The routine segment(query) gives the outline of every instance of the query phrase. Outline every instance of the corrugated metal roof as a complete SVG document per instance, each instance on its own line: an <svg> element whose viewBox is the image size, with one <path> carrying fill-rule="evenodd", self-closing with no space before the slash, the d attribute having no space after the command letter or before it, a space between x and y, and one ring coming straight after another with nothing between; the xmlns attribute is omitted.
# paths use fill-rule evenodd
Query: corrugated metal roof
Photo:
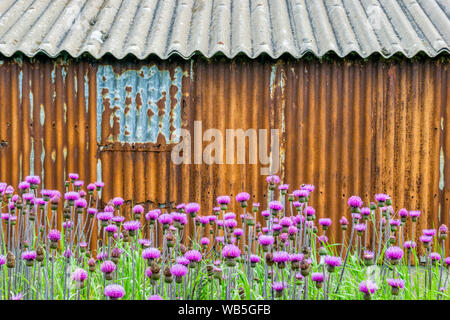
<svg viewBox="0 0 450 320"><path fill-rule="evenodd" d="M410 58L421 50L433 57L442 51L450 52L450 9L449 0L200 0L0 0L0 53L9 57L19 51L31 57L41 51L53 58L65 50L75 58L87 52L97 59L108 53L119 59L131 53L141 60L153 53L164 59L175 53L187 59L198 52L209 58L219 52L230 58L240 53L244 53L253 59L264 52L275 58L287 52L297 58L310 51L320 57L332 50L341 57L355 51L364 58L376 52L388 57L400 51Z"/></svg>

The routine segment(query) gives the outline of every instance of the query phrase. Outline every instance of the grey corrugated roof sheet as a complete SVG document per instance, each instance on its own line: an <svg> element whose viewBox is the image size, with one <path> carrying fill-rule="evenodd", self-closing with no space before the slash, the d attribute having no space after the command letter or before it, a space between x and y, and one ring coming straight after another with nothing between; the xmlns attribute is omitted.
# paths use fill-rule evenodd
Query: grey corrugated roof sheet
<svg viewBox="0 0 450 320"><path fill-rule="evenodd" d="M199 0L0 0L0 53L10 56L19 51L31 57L41 51L52 58L65 51L75 58L86 52L99 59L108 52L119 59L131 53L141 60L153 53L164 59L175 53L186 59L199 52L208 58L220 52L230 58L241 52L253 58L265 52L275 59L286 52L297 58L310 51L320 57L331 50L342 57L354 51L364 58L375 52L387 57L400 52L410 58L421 50L433 57L443 51L450 52L450 0Z"/></svg>

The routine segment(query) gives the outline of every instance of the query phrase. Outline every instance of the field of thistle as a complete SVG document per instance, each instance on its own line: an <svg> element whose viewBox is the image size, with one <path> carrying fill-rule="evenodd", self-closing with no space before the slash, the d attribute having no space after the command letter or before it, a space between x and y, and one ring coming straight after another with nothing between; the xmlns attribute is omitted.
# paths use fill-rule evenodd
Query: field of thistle
<svg viewBox="0 0 450 320"><path fill-rule="evenodd" d="M445 243L449 229L443 224L437 229L416 230L416 222L421 211L393 210L391 197L384 194L375 194L374 201L365 205L357 195L348 199L348 213L337 222L327 218L315 219L315 209L307 204L314 193L314 185L302 185L296 190L289 191L289 185L281 184L278 176L273 175L266 178L269 195L267 204L249 203L250 195L245 192L238 193L234 200L226 195L216 197L217 205L211 213L202 211L198 203L178 204L174 210L154 209L146 212L142 205L135 205L127 216L123 199L117 196L100 209L101 194L104 183L100 181L85 186L76 173L70 173L64 191L40 189L41 182L39 176L29 176L15 188L5 183L0 183L1 220L0 295L1 300L202 300L206 299L217 300L273 299L280 300L352 300L356 299L401 300L450 299L448 281L450 269L450 257L445 257ZM338 223L343 233L344 243L332 243L329 228L332 223ZM240 212L228 212L231 201L237 201ZM424 266L420 264L418 250L420 245L425 253ZM412 228L412 239L406 239L405 228ZM420 244L413 240L420 234ZM193 230L188 236L185 232Z"/></svg>

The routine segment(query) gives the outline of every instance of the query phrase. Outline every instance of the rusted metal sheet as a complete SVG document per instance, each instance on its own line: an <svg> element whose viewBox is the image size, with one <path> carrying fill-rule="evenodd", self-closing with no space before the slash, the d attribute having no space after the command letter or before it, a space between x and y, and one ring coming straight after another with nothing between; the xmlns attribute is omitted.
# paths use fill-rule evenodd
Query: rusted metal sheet
<svg viewBox="0 0 450 320"><path fill-rule="evenodd" d="M202 203L202 214L210 214L217 195L228 194L232 196L245 190L264 208L267 202L267 186L260 170L268 164L249 164L249 155L245 156L246 164L232 164L213 164L197 163L192 149L191 164L175 165L171 159L171 151L176 142L170 140L170 133L181 127L190 131L193 140L202 138L195 134L196 121L201 121L202 133L211 128L219 129L225 137L225 129L280 129L280 168L277 173L294 189L304 182L316 185L311 204L316 208L318 218L326 216L334 219L330 234L340 241L338 219L343 215L349 216L346 201L350 195L360 195L367 203L377 192L387 192L394 200L394 208L418 209L423 212L417 228L437 227L442 223L448 224L450 185L450 159L448 62L438 60L382 62L342 61L325 62L282 59L277 61L260 59L212 60L194 58L190 61L98 62L57 61L41 58L32 61L7 59L0 63L0 180L15 185L29 173L41 174L46 188L62 188L66 172L79 172L85 182L101 179L107 183L103 193L103 204L114 196L123 196L128 205L142 203L149 209L159 206L169 207L180 202L196 201ZM201 140L202 151L210 142ZM241 211L234 204L229 210Z"/></svg>

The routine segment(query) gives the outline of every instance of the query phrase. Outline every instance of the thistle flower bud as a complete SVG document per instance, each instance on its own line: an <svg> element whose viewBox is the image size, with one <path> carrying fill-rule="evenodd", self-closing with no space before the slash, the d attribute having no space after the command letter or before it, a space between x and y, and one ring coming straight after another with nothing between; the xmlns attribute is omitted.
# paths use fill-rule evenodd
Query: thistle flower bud
<svg viewBox="0 0 450 320"><path fill-rule="evenodd" d="M160 269L159 265L154 262L153 262L150 267L152 273L151 278L151 279L155 280L155 281L160 279Z"/></svg>
<svg viewBox="0 0 450 320"><path fill-rule="evenodd" d="M269 267L273 266L274 262L273 260L273 256L272 253L268 253L270 252L266 253L265 257L265 261L266 263Z"/></svg>
<svg viewBox="0 0 450 320"><path fill-rule="evenodd" d="M89 270L90 272L94 272L95 270L96 263L95 260L96 259L90 258L87 263L88 265Z"/></svg>
<svg viewBox="0 0 450 320"><path fill-rule="evenodd" d="M36 261L41 262L43 261L45 257L44 256L44 249L39 245L36 250Z"/></svg>
<svg viewBox="0 0 450 320"><path fill-rule="evenodd" d="M15 267L16 263L15 255L10 251L8 251L7 254L7 263L6 263L8 268L10 268L10 269Z"/></svg>

